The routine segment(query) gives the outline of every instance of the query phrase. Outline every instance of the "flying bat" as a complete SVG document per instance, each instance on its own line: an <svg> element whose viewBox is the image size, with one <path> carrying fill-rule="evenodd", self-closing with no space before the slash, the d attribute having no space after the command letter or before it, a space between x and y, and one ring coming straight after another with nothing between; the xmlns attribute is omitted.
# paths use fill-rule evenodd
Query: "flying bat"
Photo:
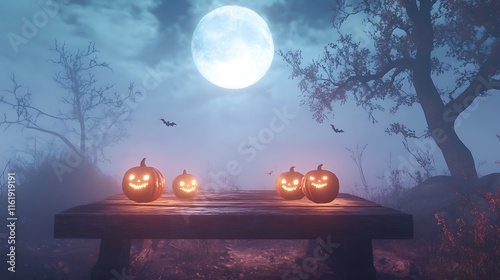
<svg viewBox="0 0 500 280"><path fill-rule="evenodd" d="M332 124L330 124L335 133L342 133L345 131L341 129L336 129L334 125Z"/></svg>
<svg viewBox="0 0 500 280"><path fill-rule="evenodd" d="M167 127L174 126L178 125L174 122L166 121L164 120L166 119L161 118L163 119L160 119Z"/></svg>
<svg viewBox="0 0 500 280"><path fill-rule="evenodd" d="M275 171L273 170L269 172L266 172L266 174L271 175L273 175L271 174Z"/></svg>

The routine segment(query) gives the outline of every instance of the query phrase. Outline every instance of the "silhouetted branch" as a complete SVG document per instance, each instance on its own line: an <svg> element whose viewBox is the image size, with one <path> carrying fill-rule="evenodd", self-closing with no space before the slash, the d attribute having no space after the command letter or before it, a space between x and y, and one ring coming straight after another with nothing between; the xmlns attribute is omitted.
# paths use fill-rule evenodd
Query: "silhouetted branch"
<svg viewBox="0 0 500 280"><path fill-rule="evenodd" d="M449 112L447 118L454 121L458 116L470 106L478 96L484 95L486 91L493 89L500 90L500 80L494 79L491 76L500 69L500 41L492 51L490 55L480 67L476 76L466 89L457 97L449 102L445 106L445 112Z"/></svg>
<svg viewBox="0 0 500 280"><path fill-rule="evenodd" d="M413 174L407 173L419 184L424 180L432 176L433 171L435 171L434 158L429 152L429 150L410 150L408 142L406 138L402 140L403 142L404 149L414 158L419 165L425 172L424 178L421 177L420 173L416 173L416 178Z"/></svg>
<svg viewBox="0 0 500 280"><path fill-rule="evenodd" d="M357 144L356 147L356 152L352 151L350 148L346 148L351 154L351 158L355 163L358 168L360 175L362 183L366 191L369 188L365 177L363 168L362 163L362 159L363 153L367 146L367 144L365 144L360 150Z"/></svg>
<svg viewBox="0 0 500 280"><path fill-rule="evenodd" d="M31 105L31 94L28 88L25 94L19 94L18 90L23 87L17 83L16 79L14 73L11 78L13 85L13 90L3 90L12 95L15 101L11 101L7 100L4 96L0 96L0 103L4 104L10 107L15 109L18 117L17 122L24 121L20 117L22 116L27 117L32 115L28 113L28 110L32 110L35 115L35 119L41 115L55 119L60 120L64 120L65 118L47 113L38 108ZM14 121L9 123L15 123ZM6 119L6 115L4 114L4 115Z"/></svg>
<svg viewBox="0 0 500 280"><path fill-rule="evenodd" d="M401 134L405 139L410 138L417 138L428 137L429 135L430 134L426 133L420 136L416 136L415 131L408 128L406 125L398 123L391 123L389 128L386 128L384 131L390 135L394 135Z"/></svg>
<svg viewBox="0 0 500 280"><path fill-rule="evenodd" d="M391 71L394 70L394 72L391 76L391 82L394 82L396 76L405 70L411 69L413 64L414 59L407 57L408 58L403 58L392 61L388 61L386 65L382 66L379 70L372 74L366 75L358 75L349 77L344 81L340 83L334 84L337 86L344 86L350 83L355 82L360 82L364 83L380 79L382 78Z"/></svg>
<svg viewBox="0 0 500 280"><path fill-rule="evenodd" d="M25 127L27 128L35 130L49 134L57 137L61 140L76 153L79 155L82 155L80 150L75 147L67 138L60 134L54 131L49 130L34 126L29 126L29 125Z"/></svg>

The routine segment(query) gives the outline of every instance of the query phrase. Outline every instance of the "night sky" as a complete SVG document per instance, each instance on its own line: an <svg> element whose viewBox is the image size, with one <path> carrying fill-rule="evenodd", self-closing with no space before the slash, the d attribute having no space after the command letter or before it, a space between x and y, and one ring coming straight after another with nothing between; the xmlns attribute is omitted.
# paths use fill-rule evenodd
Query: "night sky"
<svg viewBox="0 0 500 280"><path fill-rule="evenodd" d="M136 86L149 85L145 97L132 112L133 122L127 125L128 136L104 151L109 162L100 162L100 167L118 180L128 168L138 165L145 156L148 165L158 168L169 182L184 169L198 177L202 184L207 185L222 180L228 165L233 166L233 181L243 189L273 189L276 174L287 171L293 164L297 171L304 173L322 163L324 168L336 173L339 178L341 192L351 192L354 185L361 182L357 168L346 148L354 150L367 144L363 160L367 181L374 186L382 186L386 183L376 178L389 170L387 162L391 158L392 168L402 167L409 155L403 148L401 135L391 136L383 131L391 122L402 122L421 135L426 127L421 107L402 108L395 116L386 112L375 112L376 124L369 121L367 113L353 102L333 105L335 116L330 115L324 124L314 121L308 107L299 105L302 99L297 80L289 79L292 69L276 54L266 75L256 83L244 89L224 89L209 82L198 72L191 54L191 38L197 24L202 17L213 9L226 5L238 5L252 9L266 21L272 34L275 50L302 50L305 64L319 56L325 45L336 40L338 32L331 28L333 1L267 0L241 1L183 1L179 0L111 1L84 0L76 1L59 1L59 8L47 14L46 1L8 1L2 4L0 31L0 89L11 89L10 78L14 73L19 84L30 88L34 104L50 112L56 112L64 92L53 80L54 72L61 70L47 60L56 57L52 49L56 40L70 51L86 47L89 41L95 42L101 60L110 63L113 71L101 70L94 72L100 84L113 84L118 92L126 92L129 82L135 82ZM476 164L485 163L477 170L482 176L498 170L499 151L500 144L494 134L500 134L498 119L499 95L495 94L486 98L461 116L456 124L458 134L474 155ZM2 131L0 138L0 161L3 165L12 155L13 150L22 150L33 144L36 137L39 146L52 141L48 136L15 127ZM25 42L15 45L8 39L11 32L21 36L26 21L32 22L41 13L46 13L46 19ZM437 173L442 175L446 167L440 151L428 139L419 144L410 139L411 149L430 149L436 161ZM353 21L343 32L350 32L363 43L370 44L360 25ZM178 126L166 127L161 123L160 118L176 122ZM334 133L329 124L343 129L346 133ZM55 146L63 146L60 141L54 139ZM7 108L0 106L1 116ZM436 80L442 85L447 82Z"/></svg>

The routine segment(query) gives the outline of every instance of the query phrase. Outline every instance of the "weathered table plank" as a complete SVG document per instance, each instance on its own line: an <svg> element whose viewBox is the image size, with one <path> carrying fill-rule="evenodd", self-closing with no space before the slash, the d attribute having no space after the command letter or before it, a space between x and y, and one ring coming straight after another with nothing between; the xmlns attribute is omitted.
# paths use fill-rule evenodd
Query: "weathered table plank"
<svg viewBox="0 0 500 280"><path fill-rule="evenodd" d="M236 205L240 206L242 202L256 206L301 206L310 207L353 206L360 206L364 207L375 206L381 206L375 203L352 195L341 193L336 199L329 203L319 204L313 202L305 198L298 200L285 200L275 194L275 191L235 191L230 193L212 192L203 192L191 199L179 199L170 193L165 193L158 199L153 202L147 203L137 203L128 199L125 195L121 194L110 197L95 204L104 204L108 205L121 204L141 206L142 205L152 206L157 205L163 206L167 205L178 206L199 206L222 205L220 206Z"/></svg>
<svg viewBox="0 0 500 280"><path fill-rule="evenodd" d="M371 239L408 239L413 237L413 225L412 216L348 194L341 194L331 203L317 204L306 199L287 201L278 196L275 191L256 190L251 191L217 192L200 192L195 198L187 200L178 199L171 193L164 193L160 199L150 203L137 203L130 200L122 194L114 196L99 202L71 208L55 216L54 238L97 238L102 240L99 260L93 270L93 279L106 279L109 275L110 269L115 269L128 264L128 251L130 247L130 239L313 239L330 237L343 242L342 253L346 267L347 275L351 278L375 279L371 243Z"/></svg>

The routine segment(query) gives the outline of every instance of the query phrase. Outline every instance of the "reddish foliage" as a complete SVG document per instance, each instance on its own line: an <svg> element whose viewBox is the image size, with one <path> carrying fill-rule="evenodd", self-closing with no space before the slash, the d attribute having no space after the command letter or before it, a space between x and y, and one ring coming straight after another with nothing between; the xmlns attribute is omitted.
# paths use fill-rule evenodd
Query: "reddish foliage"
<svg viewBox="0 0 500 280"><path fill-rule="evenodd" d="M498 241L500 234L500 226L497 221L500 219L500 193L482 192L482 199L475 201L470 201L463 210L463 217L456 218L455 221L446 220L437 213L435 215L437 224L441 226L443 235L441 244L437 258L437 262L447 268L444 273L451 274L460 278L473 279L492 279L499 274L499 269L497 261L500 257L500 244Z"/></svg>

